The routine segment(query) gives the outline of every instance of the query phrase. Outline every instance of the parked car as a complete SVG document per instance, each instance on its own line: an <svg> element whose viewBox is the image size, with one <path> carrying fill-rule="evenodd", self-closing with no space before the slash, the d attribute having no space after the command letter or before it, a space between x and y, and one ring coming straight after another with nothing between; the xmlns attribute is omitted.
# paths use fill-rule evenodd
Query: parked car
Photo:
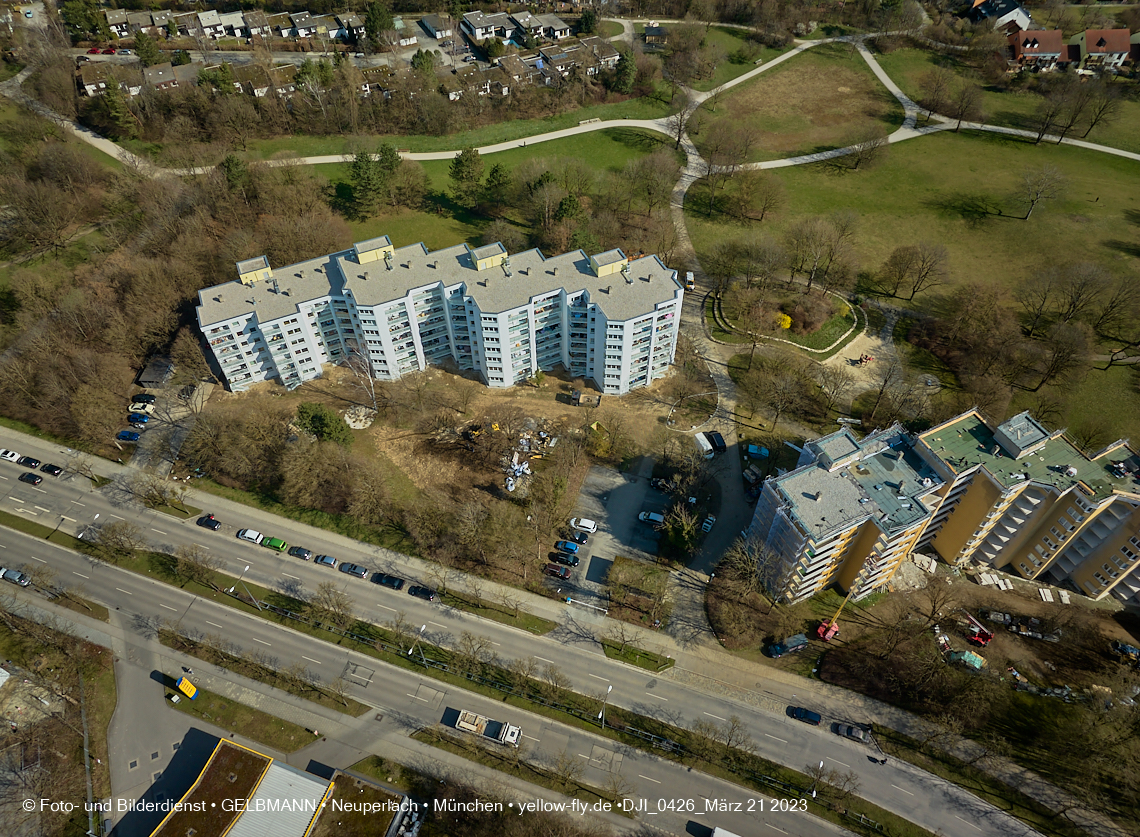
<svg viewBox="0 0 1140 837"><path fill-rule="evenodd" d="M120 51L119 49L119 54L124 55L131 55L132 51L129 49L121 49Z"/></svg>
<svg viewBox="0 0 1140 837"><path fill-rule="evenodd" d="M102 55L115 55L117 49L113 48L102 49Z"/></svg>
<svg viewBox="0 0 1140 837"><path fill-rule="evenodd" d="M598 529L598 524L593 520L581 518L575 518L570 520L570 526L575 529L589 533L596 533Z"/></svg>
<svg viewBox="0 0 1140 837"><path fill-rule="evenodd" d="M34 12L31 10L25 10L24 15L26 18L30 19L34 17Z"/></svg>
<svg viewBox="0 0 1140 837"><path fill-rule="evenodd" d="M304 547L296 546L291 546L288 551L289 555L305 560L310 560L312 556L312 552Z"/></svg>
<svg viewBox="0 0 1140 837"><path fill-rule="evenodd" d="M140 433L133 431L123 430L118 433L116 438L121 441L136 442L140 439Z"/></svg>
<svg viewBox="0 0 1140 837"><path fill-rule="evenodd" d="M314 560L314 564L327 567L334 568L337 566L338 562L334 557L327 555L317 555Z"/></svg>
<svg viewBox="0 0 1140 837"><path fill-rule="evenodd" d="M6 449L0 449L0 459L16 463L21 457L17 452Z"/></svg>
<svg viewBox="0 0 1140 837"><path fill-rule="evenodd" d="M555 543L555 549L560 552L572 554L577 554L580 549L579 545L570 541L563 540Z"/></svg>
<svg viewBox="0 0 1140 837"><path fill-rule="evenodd" d="M213 514L209 514L202 517L198 518L196 522L198 526L215 531L219 530L221 525L220 521L217 520Z"/></svg>
<svg viewBox="0 0 1140 837"><path fill-rule="evenodd" d="M695 290L695 282L694 273L691 271L687 271L685 277L685 288L687 291L691 291Z"/></svg>
<svg viewBox="0 0 1140 837"><path fill-rule="evenodd" d="M263 536L260 532L250 529L242 529L237 532L236 537L239 539L256 544L260 544L262 540Z"/></svg>
<svg viewBox="0 0 1140 837"><path fill-rule="evenodd" d="M260 541L260 545L280 553L286 551L289 546L283 539L266 536Z"/></svg>
<svg viewBox="0 0 1140 837"><path fill-rule="evenodd" d="M584 532L576 531L569 535L570 540L579 545L583 545L587 544L589 535Z"/></svg>
<svg viewBox="0 0 1140 837"><path fill-rule="evenodd" d="M16 464L25 467L33 469L37 468L41 465L41 461L29 456L22 456L16 460Z"/></svg>
<svg viewBox="0 0 1140 837"><path fill-rule="evenodd" d="M718 431L705 431L705 435L712 447L715 453L722 454L726 452L727 447L723 437Z"/></svg>
<svg viewBox="0 0 1140 837"><path fill-rule="evenodd" d="M30 586L30 578L24 573L14 569L0 568L0 576L5 580L23 587Z"/></svg>
<svg viewBox="0 0 1140 837"><path fill-rule="evenodd" d="M710 531L713 527L717 519L715 516L709 515L705 520L702 525L702 531L706 533Z"/></svg>
<svg viewBox="0 0 1140 837"><path fill-rule="evenodd" d="M412 585L408 591L410 595L429 601L436 601L438 597L435 591L429 588L416 585Z"/></svg>
<svg viewBox="0 0 1140 837"><path fill-rule="evenodd" d="M869 744L874 742L868 730L853 725L843 724L836 724L833 728L837 734L862 743Z"/></svg>
<svg viewBox="0 0 1140 837"><path fill-rule="evenodd" d="M130 406L130 411L143 414L148 416L153 414L155 407L155 405L151 403L141 402L132 402Z"/></svg>
<svg viewBox="0 0 1140 837"><path fill-rule="evenodd" d="M640 521L659 526L664 523L664 518L662 514L651 512L642 512L637 516Z"/></svg>
<svg viewBox="0 0 1140 837"><path fill-rule="evenodd" d="M564 580L569 579L570 575L570 571L569 568L551 563L546 565L544 572L551 576Z"/></svg>
<svg viewBox="0 0 1140 837"><path fill-rule="evenodd" d="M134 403L139 403L154 404L156 401L156 396L145 393L138 393L131 398Z"/></svg>
<svg viewBox="0 0 1140 837"><path fill-rule="evenodd" d="M367 575L367 570L362 566L353 563L345 562L339 566L339 570L344 573L355 576L359 578L365 578Z"/></svg>
<svg viewBox="0 0 1140 837"><path fill-rule="evenodd" d="M821 724L822 718L820 714L802 707L789 707L789 715L793 718L817 726Z"/></svg>
<svg viewBox="0 0 1140 837"><path fill-rule="evenodd" d="M806 635L801 633L791 636L780 642L774 643L768 647L767 652L769 656L775 659L790 653L801 651L808 646L808 640Z"/></svg>
<svg viewBox="0 0 1140 837"><path fill-rule="evenodd" d="M92 54L96 55L100 54L101 50L96 47L94 47L87 50L87 54Z"/></svg>
<svg viewBox="0 0 1140 837"><path fill-rule="evenodd" d="M391 589L396 590L401 590L404 584L403 579L393 575L377 572L372 577L372 582Z"/></svg>
<svg viewBox="0 0 1140 837"><path fill-rule="evenodd" d="M555 553L552 559L558 563L573 567L577 567L580 562L579 556L575 554L559 553Z"/></svg>
<svg viewBox="0 0 1140 837"><path fill-rule="evenodd" d="M143 413L133 412L128 415L128 421L132 424L141 424L146 425L149 421L149 417Z"/></svg>
<svg viewBox="0 0 1140 837"><path fill-rule="evenodd" d="M63 472L62 467L52 464L45 464L40 467L40 471L48 474L54 477L59 477Z"/></svg>
<svg viewBox="0 0 1140 837"><path fill-rule="evenodd" d="M25 483L37 486L43 481L43 478L37 474L32 472L26 472L19 475L18 480Z"/></svg>

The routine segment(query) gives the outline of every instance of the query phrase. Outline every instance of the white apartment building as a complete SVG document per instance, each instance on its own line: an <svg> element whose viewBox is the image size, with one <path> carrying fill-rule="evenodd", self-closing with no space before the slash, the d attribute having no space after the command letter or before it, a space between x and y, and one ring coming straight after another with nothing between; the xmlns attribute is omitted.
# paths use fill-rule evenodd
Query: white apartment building
<svg viewBox="0 0 1140 837"><path fill-rule="evenodd" d="M231 390L241 391L258 382L277 379L289 389L320 376L322 364L358 360L378 379L389 380L450 360L463 370L475 370L490 387L509 387L532 376L561 366L572 376L592 379L604 394L623 394L663 376L675 356L684 291L675 273L655 255L631 261L618 249L591 256L580 250L548 258L536 249L510 256L500 243L475 248L462 244L432 252L422 244L395 249L386 235L346 250L274 270L264 256L237 263L238 280L199 291L198 323Z"/></svg>

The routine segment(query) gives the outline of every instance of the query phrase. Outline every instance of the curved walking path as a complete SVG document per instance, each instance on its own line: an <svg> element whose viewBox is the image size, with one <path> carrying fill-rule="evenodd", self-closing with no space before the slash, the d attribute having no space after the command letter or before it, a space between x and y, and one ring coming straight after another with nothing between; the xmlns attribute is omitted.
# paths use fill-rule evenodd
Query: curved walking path
<svg viewBox="0 0 1140 837"><path fill-rule="evenodd" d="M690 635L673 637L679 649L688 648L689 662L695 670L706 666L712 678L723 672L726 660L709 633L703 605L704 586L727 537L731 540L751 516L740 491L728 491L714 535L691 569L676 574L672 590L676 607ZM739 449L736 439L736 390L728 371L728 362L736 348L712 342L705 327L703 297L693 292L685 297L682 328L707 362L719 394L717 411L711 420L730 444L731 456L720 457L721 469L729 469L729 477L740 474ZM750 80L820 43L852 42L877 77L903 106L904 123L887 138L891 144L954 128L954 122L938 115L932 124L916 127L921 110L884 72L864 43L884 32L800 42L789 51L708 92L685 90L691 100L700 104L715 95ZM0 92L115 159L151 177L170 177L207 173L212 167L184 170L161 168L53 111L24 93L19 85L32 73L28 67L16 76L0 84ZM684 202L688 189L707 171L707 164L687 134L682 135L680 146L687 158L671 197L670 209L677 236L673 262L705 278L690 239L684 216ZM480 154L490 154L611 128L634 128L676 137L669 117L652 120L606 120L548 132L518 140L478 147ZM1066 808L1067 794L1034 774L1010 763L996 763L987 769L996 780L1017 786L1048 808ZM854 150L849 147L807 155L749 164L747 168L769 169L814 163L847 155ZM1121 835L1119 828L1095 812L1073 808L1065 815L1097 835ZM268 165L345 163L346 155L324 155L264 161ZM1064 137L1061 143L1139 161L1140 154ZM1032 132L964 121L960 128L1037 139ZM403 153L405 158L418 161L452 159L458 151ZM895 714L899 711L858 695L867 705L874 704L885 714ZM780 673L765 668L765 677L780 679ZM811 682L796 680L799 688L808 690ZM959 741L954 747L973 747L970 741ZM1047 136L1042 139L1057 142L1058 136ZM623 24L623 35L633 32Z"/></svg>

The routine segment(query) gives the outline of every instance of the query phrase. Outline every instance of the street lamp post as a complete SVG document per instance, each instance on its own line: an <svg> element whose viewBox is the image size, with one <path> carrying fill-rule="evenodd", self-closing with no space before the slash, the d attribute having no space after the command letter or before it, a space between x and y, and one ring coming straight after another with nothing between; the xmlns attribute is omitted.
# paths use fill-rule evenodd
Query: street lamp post
<svg viewBox="0 0 1140 837"><path fill-rule="evenodd" d="M408 651L408 656L411 657L416 649L421 638L426 628L426 624L422 626L415 639L412 646ZM420 648L421 658L425 666L427 665L426 657Z"/></svg>
<svg viewBox="0 0 1140 837"><path fill-rule="evenodd" d="M245 573L250 569L250 565L246 565L238 579L237 583L241 585L256 607L260 612L262 609L256 598L252 595L243 581ZM231 591L235 588L230 587Z"/></svg>
<svg viewBox="0 0 1140 837"><path fill-rule="evenodd" d="M609 684L606 694L603 699L603 703L600 711L598 717L601 723L602 731L605 727L605 711L609 695L612 690L612 684Z"/></svg>
<svg viewBox="0 0 1140 837"><path fill-rule="evenodd" d="M817 796L817 786L824 767L824 762L822 759L819 763L819 768L811 789L811 795L814 801Z"/></svg>

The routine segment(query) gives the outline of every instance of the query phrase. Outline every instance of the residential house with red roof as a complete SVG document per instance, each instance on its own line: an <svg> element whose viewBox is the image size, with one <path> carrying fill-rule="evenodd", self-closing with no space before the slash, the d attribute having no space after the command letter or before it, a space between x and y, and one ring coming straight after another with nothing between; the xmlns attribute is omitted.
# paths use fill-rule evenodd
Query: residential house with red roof
<svg viewBox="0 0 1140 837"><path fill-rule="evenodd" d="M1062 30L1026 30L1010 34L1007 39L1010 45L1013 60L1023 67L1036 67L1042 70L1051 70L1066 52Z"/></svg>
<svg viewBox="0 0 1140 837"><path fill-rule="evenodd" d="M1096 69L1119 68L1128 57L1131 47L1129 29L1104 29L1102 30L1087 30L1076 35L1070 40L1070 44L1079 48L1082 69Z"/></svg>

